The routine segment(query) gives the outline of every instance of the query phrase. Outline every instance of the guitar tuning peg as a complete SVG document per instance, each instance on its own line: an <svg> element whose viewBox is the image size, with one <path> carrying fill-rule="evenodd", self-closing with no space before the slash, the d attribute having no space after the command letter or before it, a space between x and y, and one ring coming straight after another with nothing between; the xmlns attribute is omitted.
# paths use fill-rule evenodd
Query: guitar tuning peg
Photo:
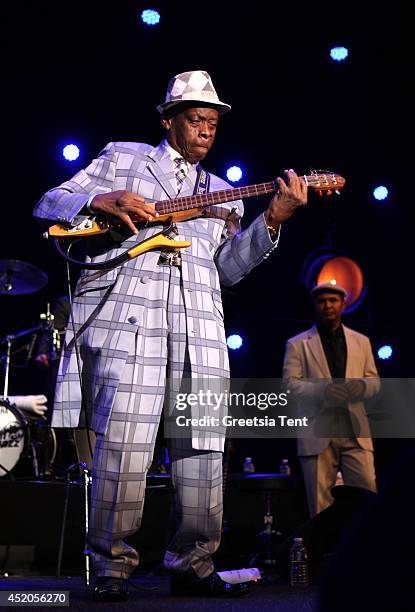
<svg viewBox="0 0 415 612"><path fill-rule="evenodd" d="M332 190L328 190L327 192L327 196L330 197L332 195L333 191Z"/></svg>
<svg viewBox="0 0 415 612"><path fill-rule="evenodd" d="M324 196L323 195L323 194L322 190L319 190L318 192L320 197Z"/></svg>
<svg viewBox="0 0 415 612"><path fill-rule="evenodd" d="M335 190L335 194L340 195L340 191L339 190Z"/></svg>

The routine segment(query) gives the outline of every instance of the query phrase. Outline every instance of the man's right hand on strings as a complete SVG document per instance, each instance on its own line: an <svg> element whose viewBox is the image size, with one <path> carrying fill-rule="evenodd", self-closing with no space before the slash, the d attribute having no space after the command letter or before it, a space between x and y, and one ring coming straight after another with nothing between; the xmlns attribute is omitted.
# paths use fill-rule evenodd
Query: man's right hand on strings
<svg viewBox="0 0 415 612"><path fill-rule="evenodd" d="M133 222L144 221L152 221L154 217L160 216L156 213L154 204L146 203L143 197L125 190L119 190L103 194L99 194L94 197L90 204L90 209L94 212L119 218L134 234L138 234L138 231Z"/></svg>

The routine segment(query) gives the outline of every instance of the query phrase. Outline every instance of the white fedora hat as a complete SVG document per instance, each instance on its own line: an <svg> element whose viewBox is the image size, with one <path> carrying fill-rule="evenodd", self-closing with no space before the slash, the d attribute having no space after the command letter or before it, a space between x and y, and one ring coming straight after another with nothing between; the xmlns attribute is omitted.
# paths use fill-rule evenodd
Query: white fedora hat
<svg viewBox="0 0 415 612"><path fill-rule="evenodd" d="M344 299L347 299L348 295L347 291L343 286L329 282L325 282L318 285L312 288L310 293L313 298L320 293L324 292L335 293L342 295Z"/></svg>
<svg viewBox="0 0 415 612"><path fill-rule="evenodd" d="M158 112L162 114L178 104L182 104L188 102L197 102L209 105L217 109L220 115L230 111L231 106L220 101L214 87L210 76L207 72L198 70L181 73L172 78L168 84L165 102L156 107Z"/></svg>

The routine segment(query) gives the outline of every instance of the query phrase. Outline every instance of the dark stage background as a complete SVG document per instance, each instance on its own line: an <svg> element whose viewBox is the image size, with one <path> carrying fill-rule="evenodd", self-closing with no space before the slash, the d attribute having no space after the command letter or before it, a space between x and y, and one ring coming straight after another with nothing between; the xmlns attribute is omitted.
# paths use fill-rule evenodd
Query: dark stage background
<svg viewBox="0 0 415 612"><path fill-rule="evenodd" d="M304 7L290 3L260 2L152 3L163 12L160 26L148 29L136 17L147 4L132 2L14 2L5 15L6 63L3 74L2 140L4 148L1 259L13 258L33 263L48 274L49 282L43 291L25 297L1 296L0 334L18 332L37 322L47 303L65 292L65 267L52 245L47 243L30 215L41 194L83 168L110 140L134 140L156 144L163 136L155 106L164 100L167 82L176 72L203 68L211 74L220 97L234 107L221 123L215 146L205 163L207 169L223 177L228 166L236 162L245 168L243 185L270 180L289 167L305 173L311 168L330 169L346 177L347 184L340 197L322 200L311 194L308 209L300 211L283 227L278 251L239 285L223 292L228 333L237 332L245 337L244 348L231 354L232 376L280 377L285 340L309 326L312 320L305 286L301 281L302 264L314 249L330 244L358 262L364 271L367 294L360 307L344 319L346 324L370 336L375 349L386 342L394 348L393 360L376 363L383 377L412 376L412 224L413 191L408 146L413 109L410 89L413 71L411 20L398 3L383 9L378 3L363 9L323 2ZM244 455L253 455L258 470L277 471L280 458L287 453L297 471L294 440L253 444L246 440L236 440L231 461L237 470ZM38 379L30 367L12 371L11 390L15 393L35 392ZM377 461L380 475L400 449L400 441L377 441ZM267 206L268 197L246 200L245 226ZM79 143L82 156L71 164L60 156L63 144ZM344 63L330 61L329 51L332 45L346 45L351 53ZM386 184L391 198L379 205L370 197L374 186Z"/></svg>

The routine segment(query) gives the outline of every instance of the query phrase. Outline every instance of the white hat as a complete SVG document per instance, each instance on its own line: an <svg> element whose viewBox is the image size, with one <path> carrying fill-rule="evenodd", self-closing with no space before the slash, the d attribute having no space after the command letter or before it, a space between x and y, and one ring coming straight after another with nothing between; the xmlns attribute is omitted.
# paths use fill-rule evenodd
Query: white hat
<svg viewBox="0 0 415 612"><path fill-rule="evenodd" d="M313 287L310 293L313 298L320 292L328 292L337 293L342 295L344 299L347 299L348 294L346 290L341 285L335 284L328 282L322 283Z"/></svg>
<svg viewBox="0 0 415 612"><path fill-rule="evenodd" d="M165 102L157 107L158 112L162 114L174 106L186 102L199 102L211 105L218 110L219 114L224 114L230 110L231 106L220 101L213 85L211 78L207 72L199 70L181 73L172 78L168 84Z"/></svg>

